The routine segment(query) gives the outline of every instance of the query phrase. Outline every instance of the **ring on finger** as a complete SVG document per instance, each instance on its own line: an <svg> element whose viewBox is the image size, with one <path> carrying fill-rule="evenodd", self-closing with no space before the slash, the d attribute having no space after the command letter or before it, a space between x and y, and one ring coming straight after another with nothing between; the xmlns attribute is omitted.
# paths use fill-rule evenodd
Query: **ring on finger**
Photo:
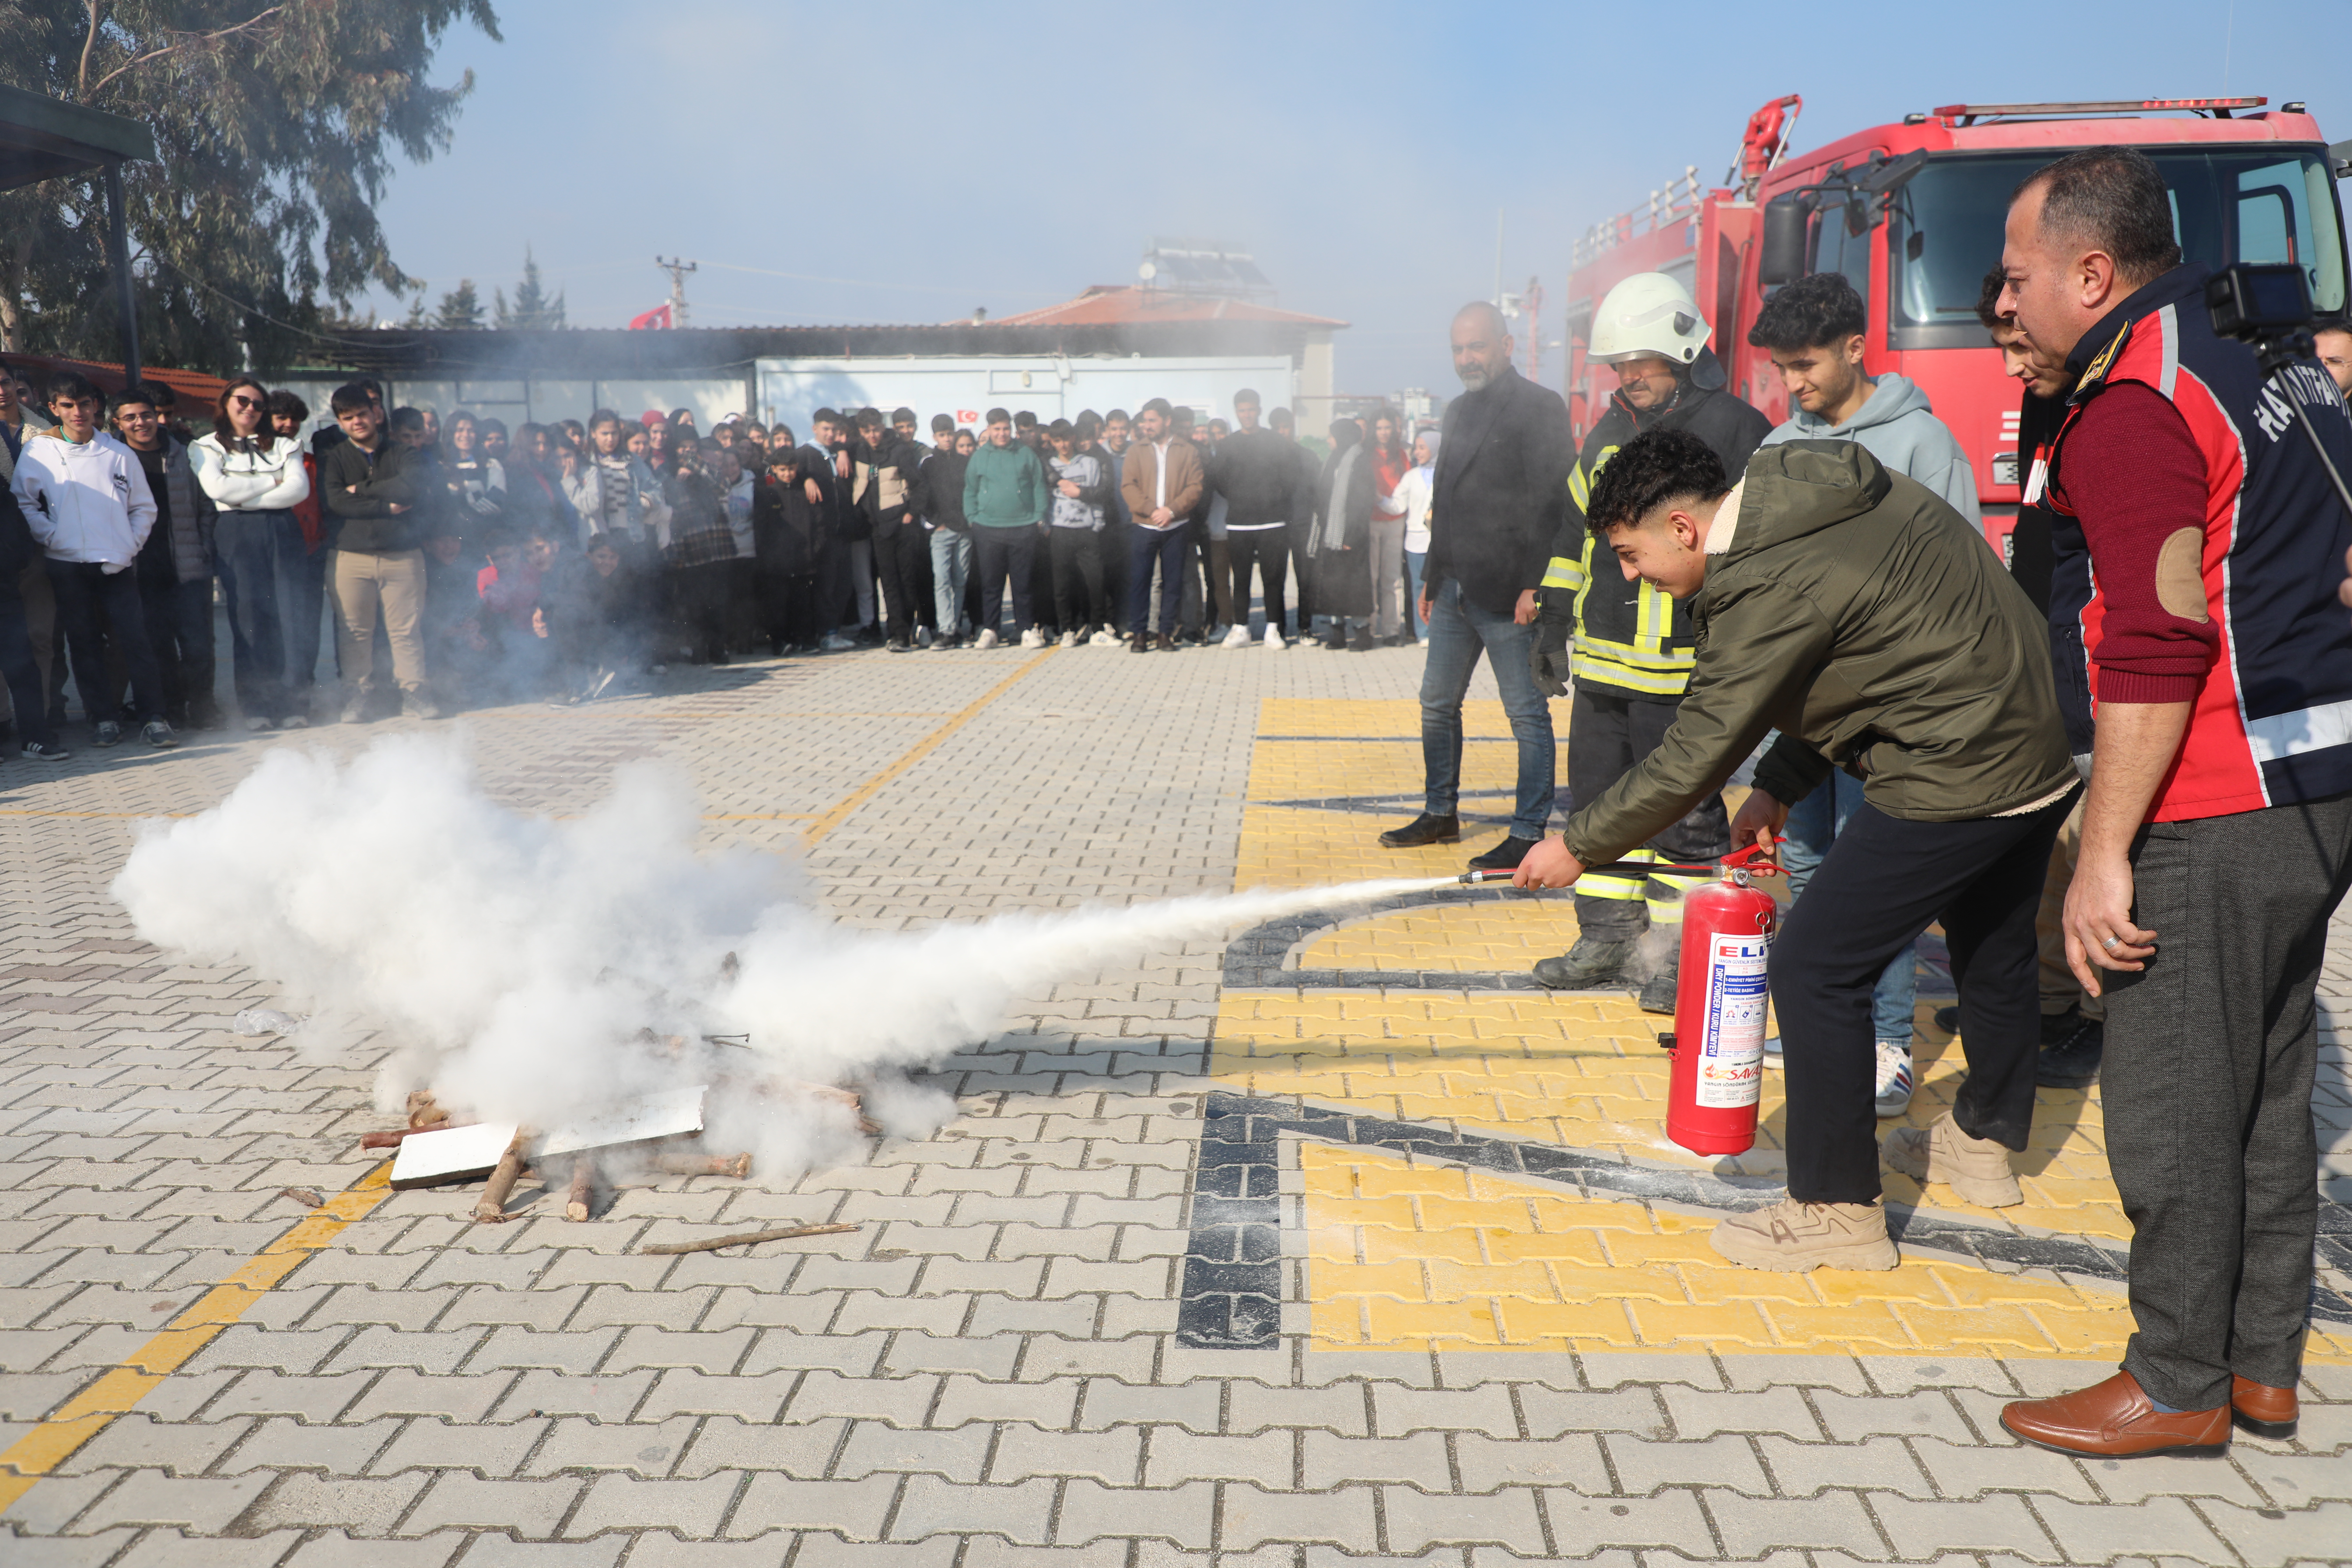
<svg viewBox="0 0 2352 1568"><path fill-rule="evenodd" d="M2119 938L2112 935L2103 940L2102 945L2105 950L2111 953L2119 949L2122 943Z"/></svg>

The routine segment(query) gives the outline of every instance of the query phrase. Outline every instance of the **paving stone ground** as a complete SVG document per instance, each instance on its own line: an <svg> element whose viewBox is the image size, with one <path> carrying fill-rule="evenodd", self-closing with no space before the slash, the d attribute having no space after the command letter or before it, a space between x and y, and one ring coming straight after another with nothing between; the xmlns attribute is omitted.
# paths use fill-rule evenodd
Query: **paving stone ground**
<svg viewBox="0 0 2352 1568"><path fill-rule="evenodd" d="M1556 901L1421 903L1150 954L1051 990L939 1068L961 1114L931 1140L877 1142L867 1163L782 1182L671 1178L577 1226L545 1194L515 1225L469 1226L470 1191L389 1194L365 1152L374 1041L327 1060L226 1031L236 1010L277 1000L266 977L185 964L142 945L105 891L142 816L204 810L276 744L354 751L389 722L0 771L0 1564L400 1565L1077 1565L1601 1563L2280 1564L2352 1562L2352 1322L2319 1324L2297 1441L2236 1440L2227 1459L2084 1463L2009 1441L1998 1405L2104 1375L2123 1322L2095 1094L2045 1097L2023 1220L1889 1184L1924 1244L1895 1275L1780 1277L1714 1268L1702 1248L1713 1210L1773 1173L1775 1085L1758 1152L1737 1163L1696 1162L1659 1139L1654 1031L1622 997L1540 998L1502 980L1573 934ZM497 710L465 719L489 789L518 808L577 811L631 758L675 758L702 787L708 842L804 854L814 893L838 920L875 929L1256 885L1446 869L1501 831L1507 793L1467 796L1476 829L1462 849L1384 858L1368 837L1413 808L1415 652L1200 651L1146 658L1087 648L751 662L584 710ZM679 1258L639 1254L645 1242L779 1222L856 1220L856 1235ZM2331 1032L2317 1099L2331 1214L2352 1194L2352 1094ZM1948 1100L1959 1053L1929 1026L1921 1120ZM1509 747L1473 739L1466 788L1507 791ZM2350 941L2330 957L2327 991L2352 999ZM1482 675L1471 733L1503 733ZM336 1194L316 1214L278 1194L289 1184Z"/></svg>

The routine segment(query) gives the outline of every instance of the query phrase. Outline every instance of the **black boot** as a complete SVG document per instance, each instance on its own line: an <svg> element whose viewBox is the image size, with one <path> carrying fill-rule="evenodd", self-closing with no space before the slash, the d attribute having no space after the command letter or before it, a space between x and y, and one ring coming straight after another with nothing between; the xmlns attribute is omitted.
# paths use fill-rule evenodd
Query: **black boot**
<svg viewBox="0 0 2352 1568"><path fill-rule="evenodd" d="M1424 813L1409 825L1382 833L1378 841L1381 847L1392 848L1416 847L1433 844L1456 842L1460 836L1458 816L1439 816Z"/></svg>
<svg viewBox="0 0 2352 1568"><path fill-rule="evenodd" d="M1533 977L1542 985L1555 990L1587 990L1616 987L1624 984L1623 966L1633 957L1636 944L1631 941L1607 941L1585 934L1567 954L1540 960L1533 966Z"/></svg>

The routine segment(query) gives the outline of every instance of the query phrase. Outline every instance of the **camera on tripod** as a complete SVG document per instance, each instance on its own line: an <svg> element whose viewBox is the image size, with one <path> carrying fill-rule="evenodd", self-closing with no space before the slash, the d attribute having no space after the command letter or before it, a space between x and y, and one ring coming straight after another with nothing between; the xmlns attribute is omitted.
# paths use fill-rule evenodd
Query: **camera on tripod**
<svg viewBox="0 0 2352 1568"><path fill-rule="evenodd" d="M2284 350L2296 353L2310 353L2314 312L2305 274L2297 264L2260 264L2233 263L2214 272L2206 284L2206 299L2214 332L2256 346L2258 351Z"/></svg>
<svg viewBox="0 0 2352 1568"><path fill-rule="evenodd" d="M2253 349L2266 382L2315 352L2313 330L2315 316L2305 274L2297 265L2233 263L2212 273L2204 290L2211 324L2217 335L2242 341ZM2283 385L2278 398L2304 431L2347 513L2352 513L2352 490L2335 464L2294 385Z"/></svg>

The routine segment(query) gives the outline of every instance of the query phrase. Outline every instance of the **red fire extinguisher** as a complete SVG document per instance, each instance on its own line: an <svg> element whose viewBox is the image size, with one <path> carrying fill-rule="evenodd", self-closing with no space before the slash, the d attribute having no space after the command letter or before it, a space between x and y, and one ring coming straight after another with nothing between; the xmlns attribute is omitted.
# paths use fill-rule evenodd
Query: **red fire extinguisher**
<svg viewBox="0 0 2352 1568"><path fill-rule="evenodd" d="M1760 848L1753 846L1723 859L1721 879L1685 894L1675 1031L1660 1040L1673 1055L1666 1126L1671 1142L1696 1153L1713 1155L1743 1153L1754 1144L1761 1085L1768 1000L1767 976L1769 944L1777 925L1777 904L1752 879L1780 872L1770 862L1753 863Z"/></svg>

